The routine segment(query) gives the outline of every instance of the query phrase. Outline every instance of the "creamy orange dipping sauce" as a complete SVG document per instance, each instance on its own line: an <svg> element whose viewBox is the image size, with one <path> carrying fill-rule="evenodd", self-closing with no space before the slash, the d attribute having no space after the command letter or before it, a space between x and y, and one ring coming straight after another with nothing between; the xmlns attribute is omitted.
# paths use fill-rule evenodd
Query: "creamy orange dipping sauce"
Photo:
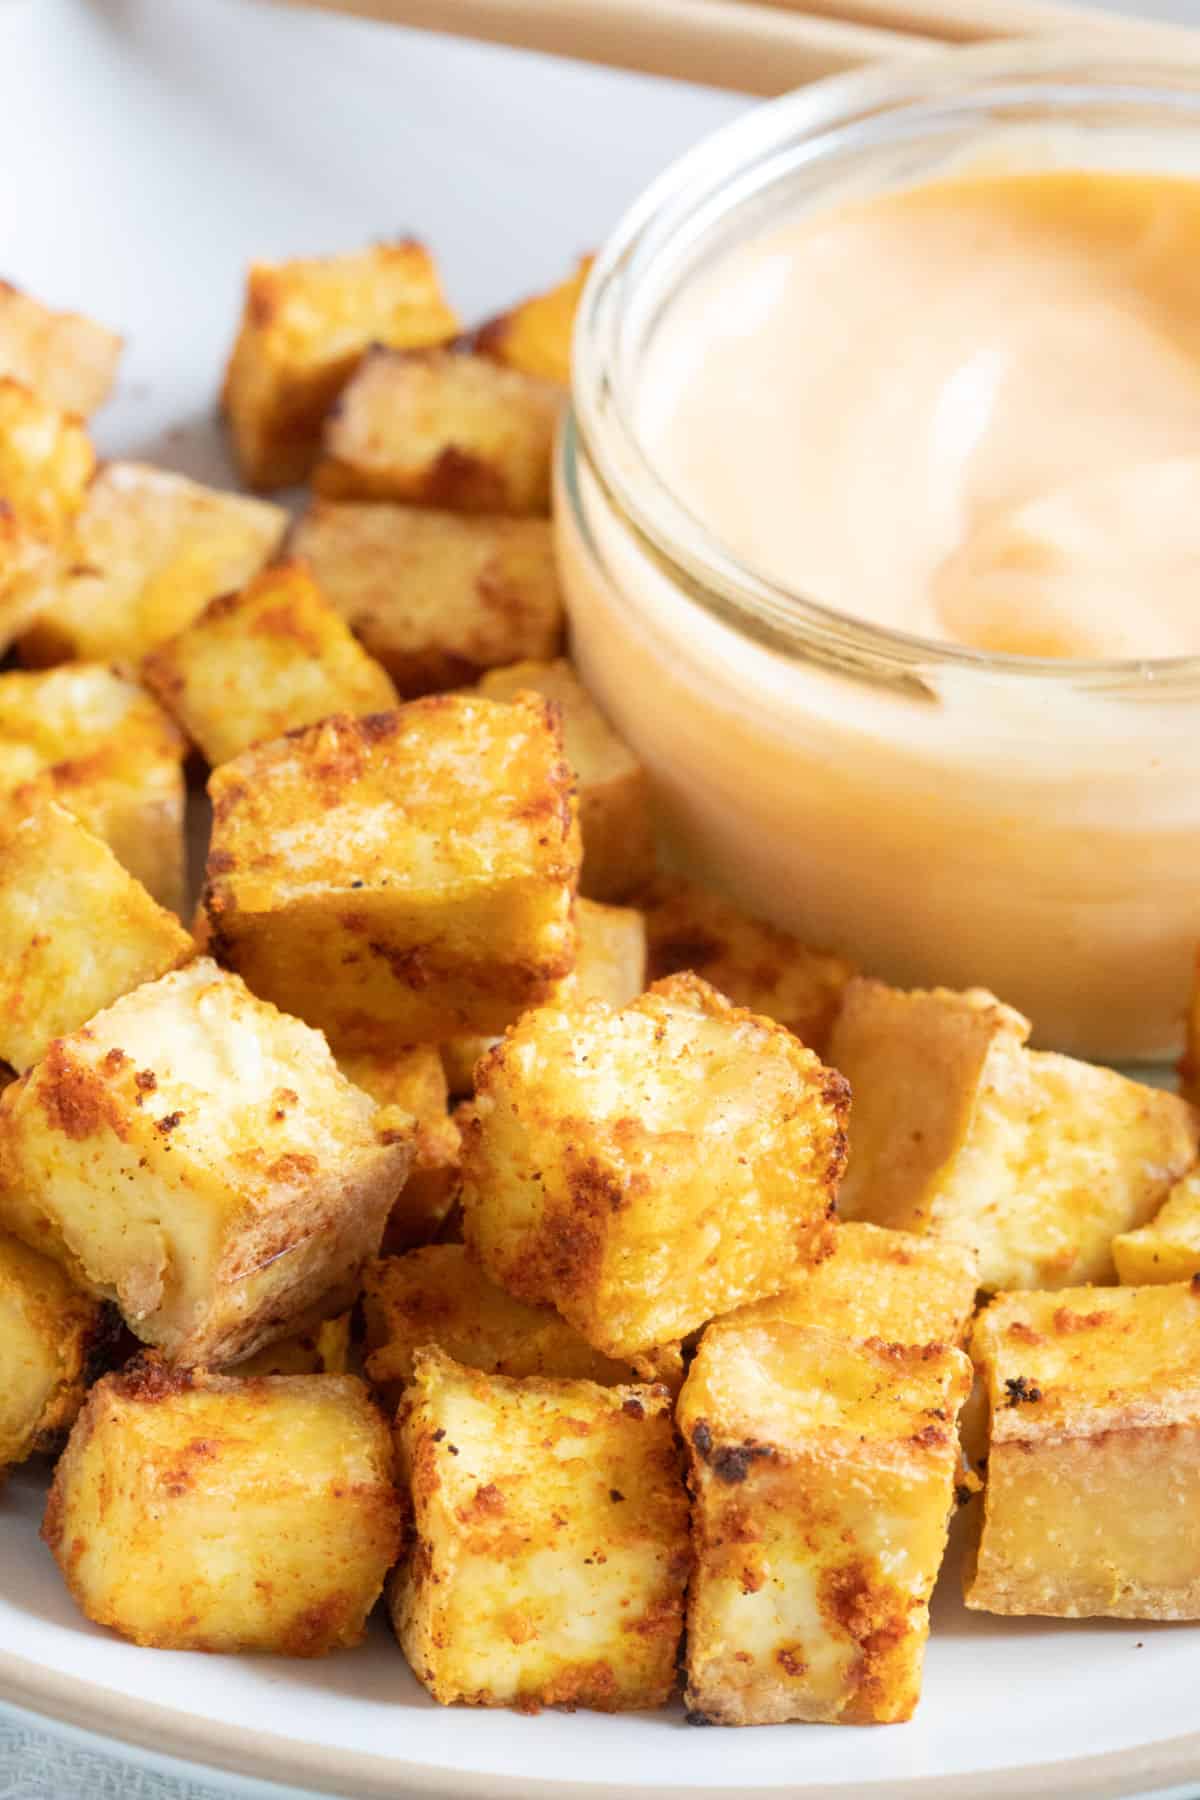
<svg viewBox="0 0 1200 1800"><path fill-rule="evenodd" d="M735 248L679 296L649 353L640 384L640 434L667 486L747 565L814 601L894 630L996 652L1056 658L1123 659L1200 653L1200 183L1177 176L1095 170L971 175L826 209Z"/></svg>

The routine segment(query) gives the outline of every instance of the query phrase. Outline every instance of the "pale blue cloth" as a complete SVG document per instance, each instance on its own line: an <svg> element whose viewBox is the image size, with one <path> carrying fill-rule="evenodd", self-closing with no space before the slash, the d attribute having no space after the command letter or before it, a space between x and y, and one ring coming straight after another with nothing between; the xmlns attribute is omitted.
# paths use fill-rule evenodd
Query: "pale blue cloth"
<svg viewBox="0 0 1200 1800"><path fill-rule="evenodd" d="M222 1787L185 1778L177 1779L129 1764L118 1755L100 1754L39 1728L28 1727L0 1716L0 1800L221 1800Z"/></svg>

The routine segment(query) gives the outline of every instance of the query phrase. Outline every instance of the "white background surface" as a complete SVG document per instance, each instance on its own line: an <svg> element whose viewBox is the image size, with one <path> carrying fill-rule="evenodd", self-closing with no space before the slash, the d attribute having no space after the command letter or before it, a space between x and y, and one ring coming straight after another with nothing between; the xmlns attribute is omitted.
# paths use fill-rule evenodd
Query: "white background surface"
<svg viewBox="0 0 1200 1800"><path fill-rule="evenodd" d="M220 364L232 333L246 258L322 250L412 231L436 247L453 297L470 320L559 275L577 253L599 241L643 184L670 157L744 105L738 98L344 21L254 9L244 0L4 0L0 7L0 272L61 304L78 304L129 334L120 392L97 431L101 446L219 480L228 473L212 414ZM291 1728L390 1752L563 1779L607 1772L612 1757L641 1792L662 1779L739 1783L832 1781L848 1796L857 1781L1010 1761L1014 1716L1021 1719L1021 1759L1104 1749L1195 1728L1199 1634L1154 1627L1065 1626L969 1619L946 1590L930 1659L926 1702L915 1724L893 1732L688 1733L675 1720L439 1713L415 1691L382 1631L372 1650L314 1666L156 1655L116 1642L78 1620L33 1532L40 1496L21 1478L0 1499L0 1644L116 1687L276 1731ZM0 1800L201 1800L208 1783L175 1785L0 1718ZM1200 22L1200 0L1162 0L1148 12Z"/></svg>

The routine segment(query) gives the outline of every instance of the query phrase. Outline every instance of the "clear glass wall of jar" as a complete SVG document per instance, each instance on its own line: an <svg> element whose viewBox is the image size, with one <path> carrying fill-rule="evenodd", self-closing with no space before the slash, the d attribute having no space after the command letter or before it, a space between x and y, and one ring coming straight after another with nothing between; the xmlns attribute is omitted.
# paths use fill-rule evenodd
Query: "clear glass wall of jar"
<svg viewBox="0 0 1200 1800"><path fill-rule="evenodd" d="M731 245L834 198L905 186L977 162L1017 169L1085 165L1200 173L1200 67L1135 65L1119 48L1045 43L955 52L806 89L738 120L665 173L631 212L597 263L577 325L573 406L559 448L557 528L575 655L588 686L651 770L670 858L812 942L844 949L868 971L904 985L986 986L1033 1018L1037 1042L1102 1059L1151 1060L1176 1052L1200 927L1200 658L1100 664L992 656L863 624L772 584L731 558L669 494L638 443L635 400L648 344L670 315L671 297Z"/></svg>

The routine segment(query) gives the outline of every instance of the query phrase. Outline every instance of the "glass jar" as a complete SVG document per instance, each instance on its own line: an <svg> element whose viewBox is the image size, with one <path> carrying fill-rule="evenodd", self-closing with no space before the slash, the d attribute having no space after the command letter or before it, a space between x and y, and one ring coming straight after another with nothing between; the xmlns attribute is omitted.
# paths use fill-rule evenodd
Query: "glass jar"
<svg viewBox="0 0 1200 1800"><path fill-rule="evenodd" d="M845 951L867 971L902 985L986 986L1033 1018L1037 1042L1104 1060L1156 1060L1178 1050L1200 918L1200 657L1116 663L997 656L865 624L767 580L726 552L667 490L638 440L635 400L653 334L669 325L672 300L732 246L836 198L906 187L959 168L1099 167L1196 173L1200 164L1200 66L1136 63L1121 47L1041 42L952 52L819 84L752 112L684 156L644 194L598 259L577 323L572 409L560 441L556 522L574 656L591 691L651 771L668 858L812 943ZM736 420L727 453L738 455Z"/></svg>

